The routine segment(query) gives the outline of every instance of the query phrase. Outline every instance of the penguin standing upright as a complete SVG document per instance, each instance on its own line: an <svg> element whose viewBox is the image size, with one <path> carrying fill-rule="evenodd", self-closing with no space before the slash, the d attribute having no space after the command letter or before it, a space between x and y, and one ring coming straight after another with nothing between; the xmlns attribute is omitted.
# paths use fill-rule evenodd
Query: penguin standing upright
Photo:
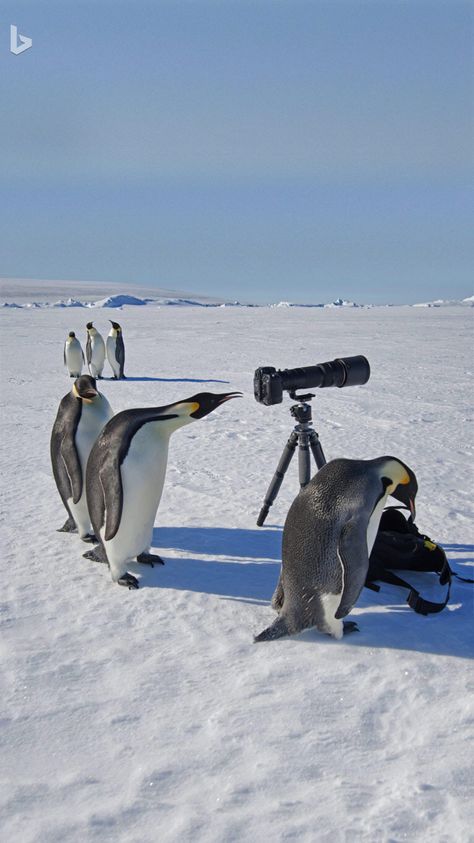
<svg viewBox="0 0 474 843"><path fill-rule="evenodd" d="M313 627L338 639L357 628L354 623L342 621L355 604L364 585L368 569L370 556L387 496L391 495L408 506L414 518L417 483L414 472L397 458L386 456L371 460L337 459L326 464L300 492L290 507L283 530L282 564L280 578L271 604L279 614L272 625L256 636L255 641L270 640L299 632L306 628Z"/></svg>
<svg viewBox="0 0 474 843"><path fill-rule="evenodd" d="M107 358L114 374L114 379L121 379L125 378L124 371L125 352L121 325L116 322L110 320L112 327L107 338L106 345Z"/></svg>
<svg viewBox="0 0 474 843"><path fill-rule="evenodd" d="M82 372L84 357L83 351L80 342L76 337L75 332L71 331L66 339L64 349L64 363L68 370L70 377L78 378Z"/></svg>
<svg viewBox="0 0 474 843"><path fill-rule="evenodd" d="M85 484L85 476L87 460L91 449L102 428L113 415L110 405L106 398L97 391L95 379L88 375L79 377L74 383L71 391L61 400L52 431L50 449L53 473L58 490L68 514L68 518L59 532L74 532L77 526L80 537L85 540L92 540L90 519L87 507Z"/></svg>
<svg viewBox="0 0 474 843"><path fill-rule="evenodd" d="M165 406L122 411L109 421L99 436L90 454L87 469L87 499L93 530L101 544L84 556L97 562L108 562L113 581L130 588L138 588L138 579L126 570L131 560L151 564L163 561L148 552L151 546L153 527L165 480L169 437L179 428L207 415L226 401L241 393L214 394L201 393L187 399Z"/></svg>
<svg viewBox="0 0 474 843"><path fill-rule="evenodd" d="M101 379L105 360L105 344L101 335L93 325L93 322L89 322L86 327L87 331L86 356L89 370L91 376L97 379Z"/></svg>

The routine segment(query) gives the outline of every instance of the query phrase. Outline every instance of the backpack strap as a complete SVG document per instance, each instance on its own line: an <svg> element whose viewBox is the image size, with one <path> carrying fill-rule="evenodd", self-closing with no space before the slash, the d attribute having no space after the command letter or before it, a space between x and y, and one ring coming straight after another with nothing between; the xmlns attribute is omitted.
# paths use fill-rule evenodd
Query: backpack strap
<svg viewBox="0 0 474 843"><path fill-rule="evenodd" d="M444 601L440 603L429 601L422 597L418 591L409 583L391 571L386 569L377 577L383 582L393 585L399 586L409 590L407 601L408 605L417 613L424 615L432 614L441 612L447 604L450 597L451 581L451 576L452 572L446 559L439 574L439 580L441 585L448 584L447 594ZM373 590L381 590L372 582L366 585Z"/></svg>

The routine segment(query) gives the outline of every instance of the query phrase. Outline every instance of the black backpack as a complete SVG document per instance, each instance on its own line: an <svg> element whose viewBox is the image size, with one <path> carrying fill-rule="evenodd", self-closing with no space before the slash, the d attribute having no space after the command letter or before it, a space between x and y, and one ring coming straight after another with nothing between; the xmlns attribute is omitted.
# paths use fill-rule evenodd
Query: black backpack
<svg viewBox="0 0 474 843"><path fill-rule="evenodd" d="M366 587L378 592L381 588L374 582L377 580L402 587L409 590L407 602L415 612L425 615L441 612L449 601L451 584L453 575L465 582L474 582L473 580L463 578L451 570L444 550L425 535L421 534L411 518L406 519L399 510L406 507L390 507L383 512L375 542L369 560L369 567L365 583ZM420 572L435 573L438 577L441 585L447 585L447 593L444 602L436 603L424 599L417 590L406 581L394 573L393 570L408 570Z"/></svg>

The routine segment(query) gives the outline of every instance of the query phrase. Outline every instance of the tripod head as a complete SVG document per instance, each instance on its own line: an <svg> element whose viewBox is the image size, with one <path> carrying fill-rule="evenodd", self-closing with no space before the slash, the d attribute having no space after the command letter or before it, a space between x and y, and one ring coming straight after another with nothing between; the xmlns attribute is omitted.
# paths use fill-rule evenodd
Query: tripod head
<svg viewBox="0 0 474 843"><path fill-rule="evenodd" d="M302 400L303 398L307 398L307 396L303 396L299 399L300 403L290 406L290 413L300 424L305 423L309 424L312 420L312 408L310 404Z"/></svg>

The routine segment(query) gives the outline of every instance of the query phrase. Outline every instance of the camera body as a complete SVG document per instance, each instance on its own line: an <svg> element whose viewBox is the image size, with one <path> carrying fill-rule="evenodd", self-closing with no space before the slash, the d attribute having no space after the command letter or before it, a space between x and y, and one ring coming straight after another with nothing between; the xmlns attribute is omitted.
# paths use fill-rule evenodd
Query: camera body
<svg viewBox="0 0 474 843"><path fill-rule="evenodd" d="M283 392L287 390L292 398L297 399L293 392L298 389L336 387L340 388L348 386L365 384L370 376L370 366L368 360L362 354L352 357L340 358L312 366L292 369L278 370L273 367L260 367L255 371L254 380L254 396L258 402L268 406L281 403L283 399Z"/></svg>

